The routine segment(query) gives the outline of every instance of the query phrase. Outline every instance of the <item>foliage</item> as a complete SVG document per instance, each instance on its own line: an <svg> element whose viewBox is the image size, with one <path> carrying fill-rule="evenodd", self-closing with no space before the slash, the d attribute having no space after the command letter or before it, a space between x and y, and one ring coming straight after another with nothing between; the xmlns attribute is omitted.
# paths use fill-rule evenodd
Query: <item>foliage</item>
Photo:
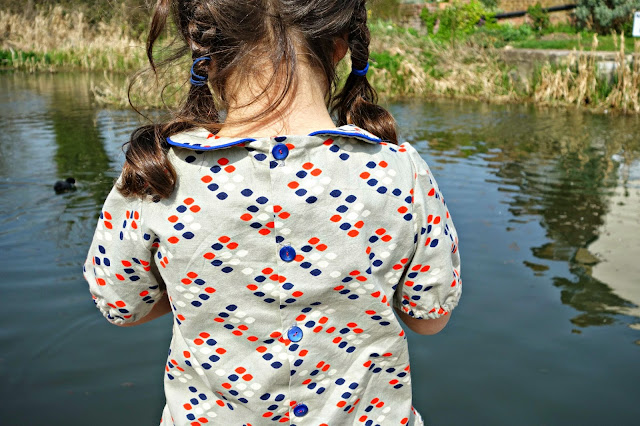
<svg viewBox="0 0 640 426"><path fill-rule="evenodd" d="M459 38L471 34L477 29L479 25L488 26L495 25L495 13L492 12L478 0L472 0L468 3L461 3L460 0L455 0L452 4L443 10L440 10L433 13L426 8L421 11L421 18L425 24L430 35L439 39L450 39Z"/></svg>
<svg viewBox="0 0 640 426"><path fill-rule="evenodd" d="M508 23L504 24L491 26L486 26L478 29L474 35L474 40L482 45L486 47L491 46L500 48L512 43L529 39L534 33L533 28L527 24L523 24L518 26Z"/></svg>
<svg viewBox="0 0 640 426"><path fill-rule="evenodd" d="M383 68L388 70L393 74L397 73L401 65L403 58L399 53L392 54L388 51L384 51L379 53L375 52L371 52L370 56L376 68Z"/></svg>
<svg viewBox="0 0 640 426"><path fill-rule="evenodd" d="M527 8L527 14L532 23L534 28L539 32L541 32L548 28L550 24L549 14L542 6L540 2L537 2L536 4Z"/></svg>
<svg viewBox="0 0 640 426"><path fill-rule="evenodd" d="M621 32L631 35L631 31L633 19L633 12L640 10L640 0L578 0L575 12L576 20L577 24L582 28L590 29L600 34L608 34L612 31Z"/></svg>
<svg viewBox="0 0 640 426"><path fill-rule="evenodd" d="M543 32L545 34L559 33L568 34L576 34L580 31L576 26L568 23L562 22L557 23L548 25Z"/></svg>
<svg viewBox="0 0 640 426"><path fill-rule="evenodd" d="M480 0L481 2L487 9L492 10L496 10L498 7L498 0Z"/></svg>

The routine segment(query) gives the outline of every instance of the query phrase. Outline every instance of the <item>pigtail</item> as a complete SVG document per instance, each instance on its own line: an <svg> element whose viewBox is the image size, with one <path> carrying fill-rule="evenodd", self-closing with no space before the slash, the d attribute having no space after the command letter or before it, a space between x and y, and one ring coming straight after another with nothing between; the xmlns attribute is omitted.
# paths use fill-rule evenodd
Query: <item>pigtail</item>
<svg viewBox="0 0 640 426"><path fill-rule="evenodd" d="M210 88L206 81L212 67L211 60L203 60L194 65L194 73L203 78L203 84L191 84L184 104L173 120L163 125L146 125L133 132L130 139L126 144L126 158L122 173L122 177L117 188L123 196L151 196L156 199L167 198L173 193L177 179L175 170L167 156L169 146L166 140L168 136L198 125L213 127L220 119ZM212 39L216 37L215 28L203 30L198 21L199 6L195 5L193 11L187 15L194 17L191 21L182 23L185 30L182 34L187 46L161 62L160 65L168 64L181 57L188 48L191 52L194 60L201 57L207 57L210 53L204 46L211 45ZM172 0L158 0L152 20L146 46L146 52L151 69L157 76L157 67L153 57L153 51L155 43L165 29L169 15L173 12L177 21L185 15L176 9L172 10ZM129 85L129 102L134 109L130 96L135 79ZM140 77L140 72L135 78Z"/></svg>
<svg viewBox="0 0 640 426"><path fill-rule="evenodd" d="M157 199L168 198L173 191L177 177L174 169L167 157L167 147L162 136L162 126L156 125L147 125L137 129L132 133L127 151L120 181L117 188L123 196L151 196Z"/></svg>
<svg viewBox="0 0 640 426"><path fill-rule="evenodd" d="M121 178L117 187L118 191L125 197L134 196L143 197L149 195L157 199L169 197L174 190L177 177L174 169L167 157L168 145L163 136L162 125L146 125L137 129L132 133L129 141L122 146L127 148ZM165 29L167 20L171 10L171 0L158 0L152 20L146 44L146 51L151 69L156 75L156 65L153 58L153 49L156 41ZM137 111L131 100L131 91L137 79L141 77L142 72L138 72L131 81L128 88L128 96L129 102L133 109Z"/></svg>
<svg viewBox="0 0 640 426"><path fill-rule="evenodd" d="M377 93L368 81L366 75L361 76L351 72L341 92L335 98L333 109L337 116L339 125L354 124L378 136L395 144L398 144L395 120L387 110L377 104L378 100ZM369 58L370 33L367 24L367 11L363 0L357 8L350 23L348 41L353 68L361 70L366 68Z"/></svg>
<svg viewBox="0 0 640 426"><path fill-rule="evenodd" d="M191 20L183 24L183 36L192 54L193 65L192 72L198 80L195 85L192 74L191 85L186 100L181 110L176 119L196 125L211 125L219 122L219 114L211 91L208 83L209 75L214 67L211 56L215 47L219 45L217 27L206 27L203 16L207 15L209 11L199 2L192 2L193 9Z"/></svg>
<svg viewBox="0 0 640 426"><path fill-rule="evenodd" d="M178 119L196 125L201 125L206 126L219 122L219 114L209 85L206 81L201 84L191 84L187 97L178 115ZM208 79L208 75L211 67L210 59L198 62L194 67L194 71L197 75ZM205 55L199 57L200 52L194 52L194 61L199 58L208 57Z"/></svg>

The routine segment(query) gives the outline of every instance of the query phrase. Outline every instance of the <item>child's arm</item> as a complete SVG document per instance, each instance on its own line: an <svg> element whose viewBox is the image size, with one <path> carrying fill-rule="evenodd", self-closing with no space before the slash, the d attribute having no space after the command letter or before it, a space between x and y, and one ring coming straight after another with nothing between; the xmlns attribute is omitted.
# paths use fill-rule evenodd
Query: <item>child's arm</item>
<svg viewBox="0 0 640 426"><path fill-rule="evenodd" d="M156 301L152 308L151 312L139 320L133 322L127 323L115 324L124 327L128 327L135 326L149 322L153 320L171 312L172 311L170 302L167 293L165 292L160 300Z"/></svg>
<svg viewBox="0 0 640 426"><path fill-rule="evenodd" d="M416 319L408 315L396 308L396 312L402 321L414 332L421 335L434 335L441 331L447 324L451 315L446 315L436 319L430 319L426 320L422 319Z"/></svg>

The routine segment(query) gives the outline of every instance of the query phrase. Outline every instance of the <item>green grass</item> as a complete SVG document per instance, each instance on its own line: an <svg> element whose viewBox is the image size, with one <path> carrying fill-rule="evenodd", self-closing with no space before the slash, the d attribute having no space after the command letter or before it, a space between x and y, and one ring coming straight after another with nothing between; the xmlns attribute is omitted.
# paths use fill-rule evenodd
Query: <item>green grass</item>
<svg viewBox="0 0 640 426"><path fill-rule="evenodd" d="M582 44L583 48L589 50L591 45L592 35L590 34L584 34L580 42L577 37L572 39L558 40L543 40L534 38L530 39L511 42L510 45L516 48L543 49L561 49L566 50L579 49L580 43ZM598 36L598 43L597 51L616 51L620 49L615 46L612 36ZM634 49L634 38L625 38L625 51L628 53L632 53Z"/></svg>
<svg viewBox="0 0 640 426"><path fill-rule="evenodd" d="M85 71L90 70L124 72L132 72L145 66L145 60L142 49L129 52L126 56L121 52L106 48L86 48L55 50L45 52L12 50L0 49L0 67L7 69L17 69L31 71Z"/></svg>
<svg viewBox="0 0 640 426"><path fill-rule="evenodd" d="M369 53L372 60L373 67L386 69L394 74L398 72L400 66L403 59L402 55L398 54L392 54L385 51L380 53L374 52Z"/></svg>

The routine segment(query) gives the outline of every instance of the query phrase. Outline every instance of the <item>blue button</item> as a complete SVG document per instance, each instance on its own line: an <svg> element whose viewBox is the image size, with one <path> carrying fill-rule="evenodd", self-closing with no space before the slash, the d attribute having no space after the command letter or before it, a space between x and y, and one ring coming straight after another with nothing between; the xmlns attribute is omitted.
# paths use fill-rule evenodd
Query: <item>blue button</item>
<svg viewBox="0 0 640 426"><path fill-rule="evenodd" d="M308 407L304 404L298 404L293 408L293 412L295 416L300 417L305 416L308 412Z"/></svg>
<svg viewBox="0 0 640 426"><path fill-rule="evenodd" d="M297 326L292 326L288 331L287 335L289 340L293 342L300 342L303 336L303 332L302 329Z"/></svg>
<svg viewBox="0 0 640 426"><path fill-rule="evenodd" d="M280 256L282 260L286 262L290 262L294 260L296 256L296 253L292 246L285 246L280 249Z"/></svg>
<svg viewBox="0 0 640 426"><path fill-rule="evenodd" d="M286 158L288 156L289 152L289 151L288 147L284 144L276 144L272 150L272 156L278 160L282 160Z"/></svg>

